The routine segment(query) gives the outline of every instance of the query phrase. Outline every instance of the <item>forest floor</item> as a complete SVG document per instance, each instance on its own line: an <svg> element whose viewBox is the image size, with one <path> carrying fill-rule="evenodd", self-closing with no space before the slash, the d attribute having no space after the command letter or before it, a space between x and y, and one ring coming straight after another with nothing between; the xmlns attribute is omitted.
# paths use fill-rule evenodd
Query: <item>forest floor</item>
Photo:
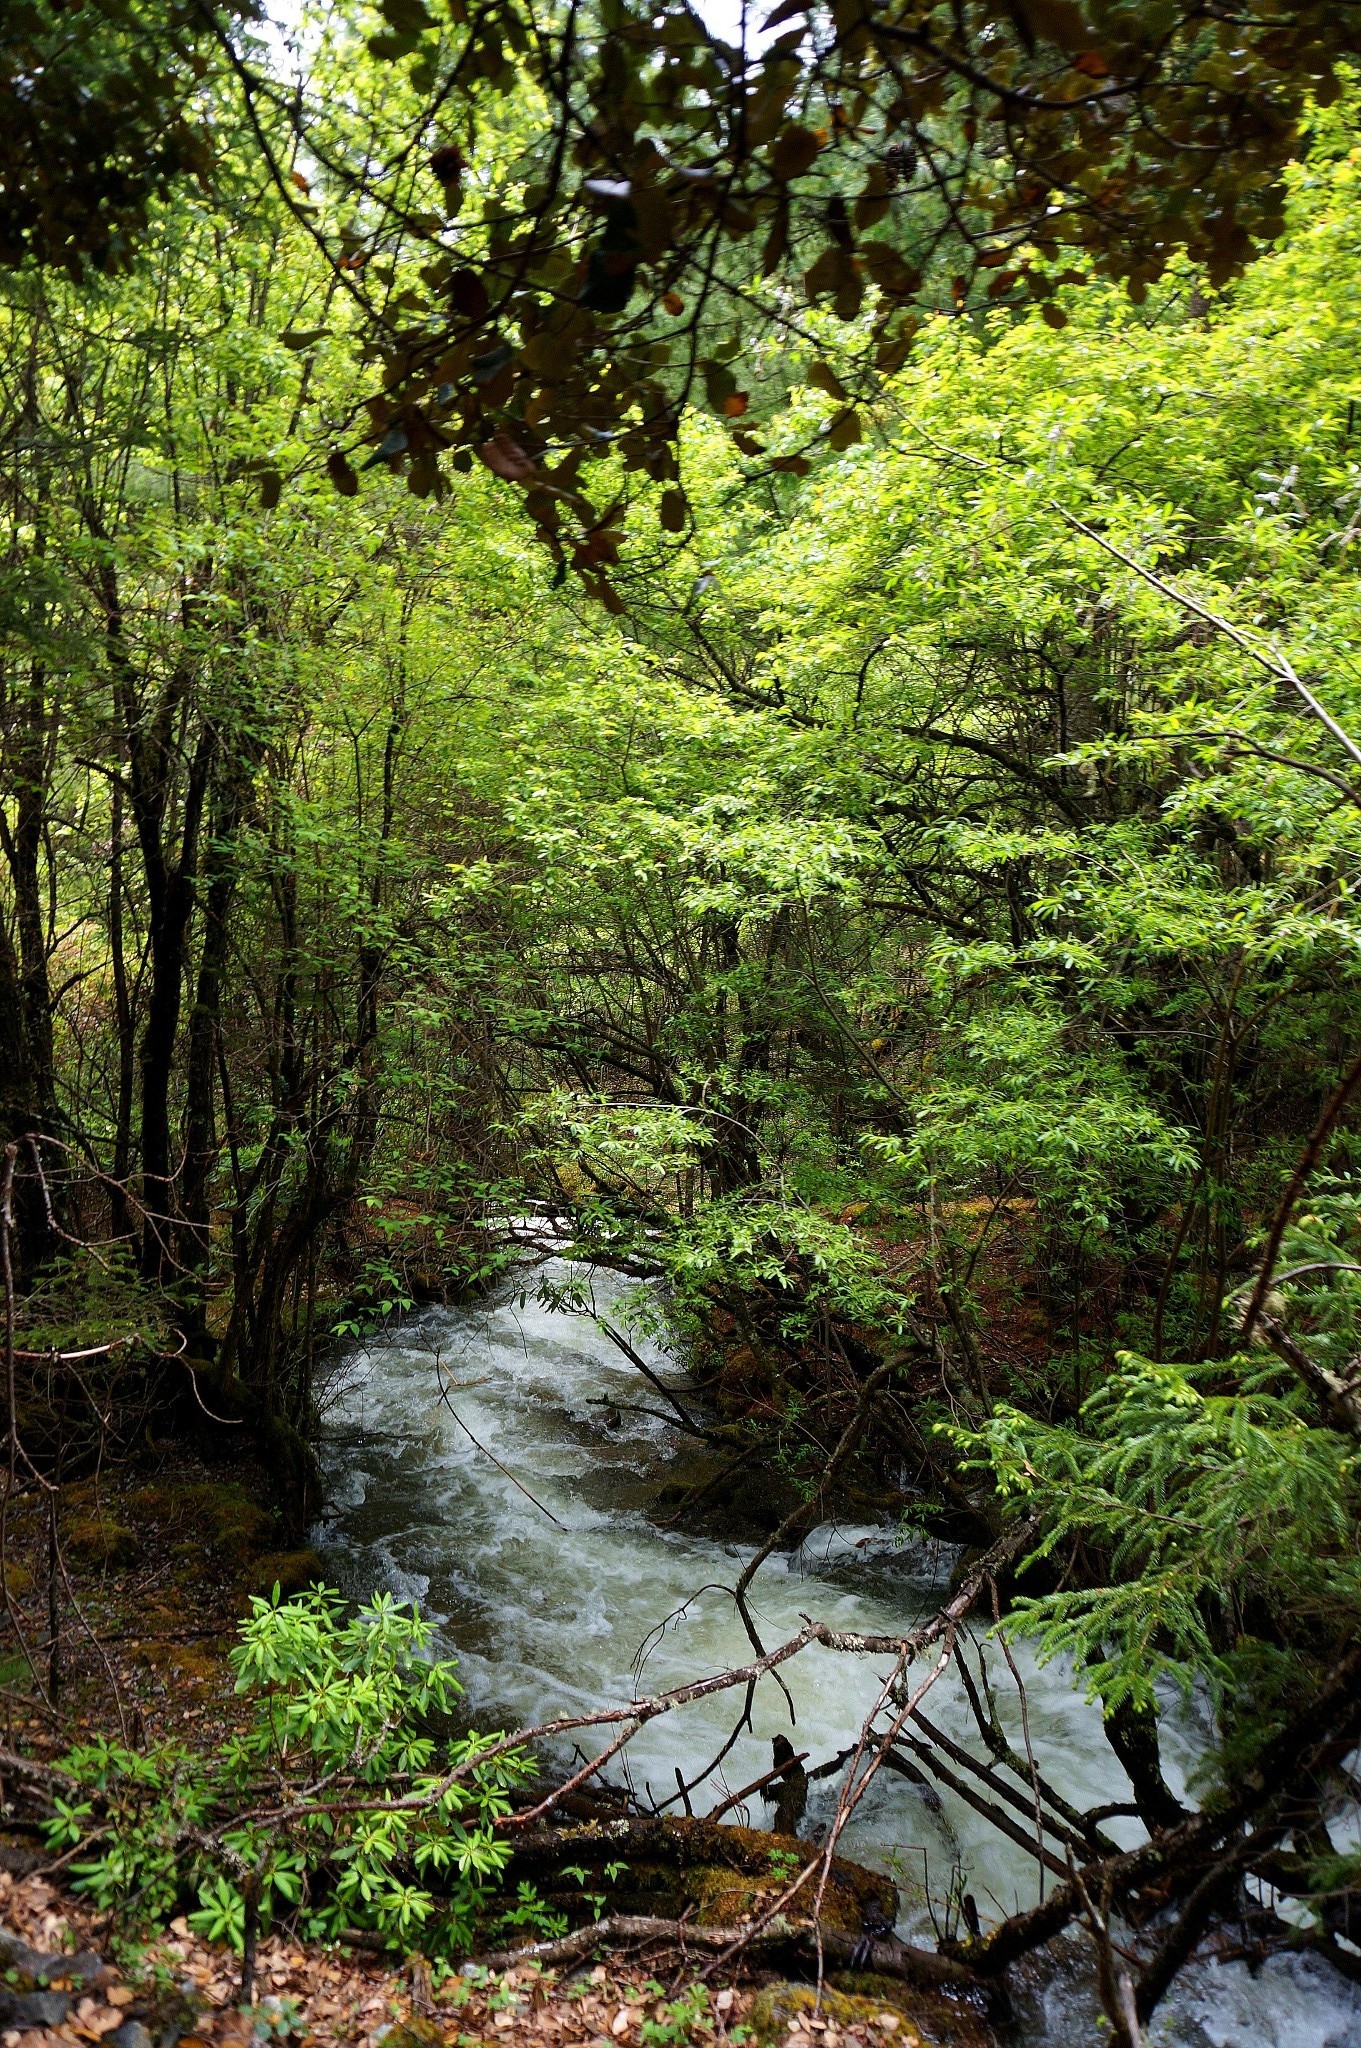
<svg viewBox="0 0 1361 2048"><path fill-rule="evenodd" d="M433 1986L423 1963L404 1965L328 1945L265 1938L258 1949L253 2006L240 2004L240 1961L227 1949L202 1942L179 1920L161 1936L141 1944L115 1943L113 1965L73 2000L70 2016L60 2025L0 2032L5 2048L51 2043L69 2048L108 2039L114 2048L270 2041L353 2048L444 2048L444 2044L499 2044L499 2048L644 2048L704 2038L719 2048L736 2036L755 1994L752 1987L717 1989L700 2004L676 1985L676 1955L633 1966L599 1964L572 1978L528 1968L473 1979L455 1972ZM107 1948L107 1928L99 1917L47 1878L0 1873L0 1923L46 1953ZM827 2048L868 2043L872 2035L863 2025L849 2032L818 2026ZM877 2038L912 2041L898 2016L886 2010Z"/></svg>
<svg viewBox="0 0 1361 2048"><path fill-rule="evenodd" d="M86 1984L71 1979L68 2015L59 2023L0 2030L0 2048L109 2041L110 2048L166 2048L247 2041L399 2048L494 2044L502 2048L679 2048L687 2042L718 2048L747 2039L799 2048L916 2048L928 2041L900 2004L903 1985L862 1979L852 1997L830 1990L817 2010L812 1992L759 1969L694 1989L699 1966L672 1945L554 1973L530 1964L497 1976L431 1973L425 1964L274 1936L260 1941L251 2008L242 2007L239 1959L197 1938L182 1919L154 1938L130 1942L65 1884L67 1858L53 1859L33 1830L0 1815L0 1927L48 1955L93 1950L107 1962ZM4 1581L23 1636L3 1643L3 1746L29 1759L49 1761L99 1732L140 1747L172 1738L208 1755L243 1721L228 1658L253 1593L298 1590L323 1574L316 1553L290 1546L252 1471L210 1467L180 1444L152 1445L104 1476L62 1489L56 1661L51 1662L49 1529L40 1503L30 1497L8 1505ZM28 1683L27 1649L45 1684Z"/></svg>

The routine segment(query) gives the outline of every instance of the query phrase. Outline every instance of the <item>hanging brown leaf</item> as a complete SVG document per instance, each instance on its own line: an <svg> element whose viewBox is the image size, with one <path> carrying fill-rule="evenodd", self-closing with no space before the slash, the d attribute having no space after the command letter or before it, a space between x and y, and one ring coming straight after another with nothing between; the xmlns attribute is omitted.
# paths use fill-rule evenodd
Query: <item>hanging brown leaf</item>
<svg viewBox="0 0 1361 2048"><path fill-rule="evenodd" d="M358 488L357 474L342 451L334 450L327 458L327 470L331 483L340 495L348 497L356 495Z"/></svg>
<svg viewBox="0 0 1361 2048"><path fill-rule="evenodd" d="M840 452L861 441L862 433L859 415L854 409L848 409L834 419L827 431L827 443L833 449Z"/></svg>
<svg viewBox="0 0 1361 2048"><path fill-rule="evenodd" d="M466 160L463 153L456 145L448 144L436 149L429 159L429 167L440 182L447 185L456 182L461 178L466 167Z"/></svg>
<svg viewBox="0 0 1361 2048"><path fill-rule="evenodd" d="M708 403L717 411L724 410L726 402L736 391L735 376L727 363L709 360L702 365Z"/></svg>
<svg viewBox="0 0 1361 2048"><path fill-rule="evenodd" d="M827 362L821 359L815 359L807 371L807 381L810 386L819 389L840 402L846 402L850 394Z"/></svg>
<svg viewBox="0 0 1361 2048"><path fill-rule="evenodd" d="M538 474L537 466L532 457L502 428L491 439L478 448L479 457L493 473L508 481L520 483L532 481Z"/></svg>
<svg viewBox="0 0 1361 2048"><path fill-rule="evenodd" d="M770 170L780 183L787 183L805 173L816 159L822 146L818 133L792 123L784 129L770 152Z"/></svg>
<svg viewBox="0 0 1361 2048"><path fill-rule="evenodd" d="M805 274L804 287L810 302L826 294L839 292L847 282L849 261L844 251L833 244L826 247Z"/></svg>
<svg viewBox="0 0 1361 2048"><path fill-rule="evenodd" d="M486 287L481 277L474 271L465 267L454 272L448 282L447 293L450 306L454 312L469 320L479 322L485 318L489 310L490 302Z"/></svg>
<svg viewBox="0 0 1361 2048"><path fill-rule="evenodd" d="M584 536L575 548L574 557L579 568L591 567L603 562L612 565L618 562L623 535L620 531L601 525Z"/></svg>

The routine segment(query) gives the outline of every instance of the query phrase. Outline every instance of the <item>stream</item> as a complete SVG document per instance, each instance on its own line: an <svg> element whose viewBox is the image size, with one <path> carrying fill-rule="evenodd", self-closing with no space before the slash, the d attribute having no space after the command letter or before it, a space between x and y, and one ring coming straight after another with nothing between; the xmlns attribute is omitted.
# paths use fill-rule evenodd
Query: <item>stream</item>
<svg viewBox="0 0 1361 2048"><path fill-rule="evenodd" d="M663 1401L589 1316L544 1307L531 1274L472 1307L422 1309L399 1328L340 1349L329 1377L323 1456L326 1508L314 1536L332 1582L359 1598L383 1588L418 1603L458 1662L470 1718L481 1728L525 1725L650 1693L746 1660L752 1651L728 1593L751 1549L645 1513L670 1466L693 1454L693 1440L664 1418ZM841 1853L888 1872L900 1888L902 1936L931 1942L932 1911L954 1884L972 1893L985 1925L1038 1898L1036 1864L961 1800L881 1770L840 1841ZM758 1573L748 1601L767 1648L798 1632L806 1615L851 1630L898 1633L939 1606L956 1554L881 1524L820 1526L796 1554L773 1556ZM1361 2048L1361 1992L1316 1958L1274 1957L1252 1977L1243 1963L1200 1962L1184 1973L1148 2031L1156 2048ZM760 1681L752 1723L691 1798L699 1814L770 1768L772 1735L786 1733L814 1768L854 1742L883 1662L812 1648L784 1669L797 1720L773 1677ZM1100 1719L1058 1662L1041 1669L1018 1647L1030 1738L1040 1769L1080 1807L1128 1799L1128 1785L1101 1732ZM659 1801L674 1795L677 1766L692 1779L728 1740L742 1695L729 1690L648 1723L624 1753L634 1791ZM1085 1968L1072 1958L1030 1972L1018 1986L1017 2043L1089 2048L1103 2032ZM960 1681L948 1673L923 1703L931 1718L971 1753L984 1754ZM1183 1709L1164 1719L1165 1767L1182 1792L1209 1730ZM987 1661L1001 1719L1015 1748L1025 1742L1015 1682L994 1649ZM619 1323L631 1284L599 1270L589 1278L594 1307ZM803 1835L830 1820L840 1776L810 1786ZM634 1340L655 1371L689 1401L685 1379L658 1344ZM1137 1821L1113 1821L1109 1831L1124 1844L1143 1839ZM754 1801L729 1817L769 1826L769 1809Z"/></svg>

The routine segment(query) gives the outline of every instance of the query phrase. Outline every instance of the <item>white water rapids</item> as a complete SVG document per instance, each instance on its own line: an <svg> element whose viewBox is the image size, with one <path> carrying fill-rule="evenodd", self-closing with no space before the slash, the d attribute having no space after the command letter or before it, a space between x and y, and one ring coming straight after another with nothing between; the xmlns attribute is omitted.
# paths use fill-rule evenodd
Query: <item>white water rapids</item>
<svg viewBox="0 0 1361 2048"><path fill-rule="evenodd" d="M526 1725L651 1693L747 1660L752 1650L727 1592L751 1552L649 1519L638 1504L691 1441L665 1420L636 1411L663 1403L590 1318L544 1308L531 1274L484 1304L422 1311L400 1328L344 1349L332 1378L323 1456L328 1507L315 1536L332 1580L357 1597L385 1588L419 1603L459 1662L470 1718L481 1728ZM904 1936L931 1940L930 1893L937 1909L953 1882L973 1894L985 1923L1037 1898L1036 1864L947 1789L939 1797L881 1770L839 1844L843 1853L888 1871L900 1887ZM767 1648L798 1632L804 1615L850 1630L899 1633L939 1605L954 1554L900 1538L892 1526L825 1525L794 1556L774 1556L759 1572L748 1600ZM1186 1972L1149 2032L1158 2048L1361 2048L1361 1991L1315 1960L1279 1957L1250 1978L1244 1965L1203 1963ZM752 1723L692 1798L698 1814L770 1768L772 1735L786 1733L814 1768L854 1742L886 1663L812 1648L782 1670L798 1720L772 1677L759 1684ZM1039 1770L1081 1808L1128 1798L1128 1787L1091 1709L1057 1664L1041 1670L1017 1649ZM730 1690L648 1723L625 1752L633 1787L659 1801L674 1794L677 1765L691 1779L729 1738L742 1696ZM1082 1973L1061 1969L1032 1989L1018 2040L1085 2048L1103 2032ZM950 1674L923 1701L928 1716L976 1756L985 1755L959 1681ZM1204 1735L1185 1716L1165 1733L1165 1765L1179 1790ZM995 1649L987 1661L1002 1721L1017 1751L1025 1745L1015 1685ZM812 1785L802 1833L812 1834L831 1817L838 1778ZM596 1306L616 1319L626 1283L599 1272L592 1279ZM684 1381L658 1346L638 1346L686 1399ZM1113 1821L1109 1831L1124 1843L1142 1839L1137 1822ZM768 1810L755 1803L737 1817L768 1825Z"/></svg>

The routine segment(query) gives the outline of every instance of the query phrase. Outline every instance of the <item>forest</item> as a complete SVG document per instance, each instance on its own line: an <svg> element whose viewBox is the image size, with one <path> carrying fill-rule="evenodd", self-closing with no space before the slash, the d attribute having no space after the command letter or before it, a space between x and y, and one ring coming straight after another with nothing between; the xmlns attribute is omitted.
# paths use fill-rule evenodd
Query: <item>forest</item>
<svg viewBox="0 0 1361 2048"><path fill-rule="evenodd" d="M0 38L0 1231L6 1438L0 1520L0 2025L7 2040L513 2042L887 2044L1361 2043L1361 7L1080 0L794 0L763 15L676 0L343 0L266 13L207 0L8 0ZM619 1533L722 1579L722 1652L653 1674L606 1593L600 1684L579 1642L540 1707L496 1674L497 1601L567 1599L512 1531L481 1581L471 1493L458 1602L376 1542L345 1552L346 1486L394 1430L392 1528L447 1522L473 1471L602 1587ZM565 1464L475 1427L539 1386L536 1345L588 1348ZM980 1831L910 1883L864 1829L895 1797ZM1104 1761L1104 1798L1064 1778L1067 1696ZM410 1459L442 1429L459 1443L419 1498ZM513 1310L524 1343L445 1359ZM693 1704L713 1704L716 1755L680 1743ZM810 1546L844 1527L842 1577L818 1578ZM1290 1984L1294 2033L1251 1988Z"/></svg>

